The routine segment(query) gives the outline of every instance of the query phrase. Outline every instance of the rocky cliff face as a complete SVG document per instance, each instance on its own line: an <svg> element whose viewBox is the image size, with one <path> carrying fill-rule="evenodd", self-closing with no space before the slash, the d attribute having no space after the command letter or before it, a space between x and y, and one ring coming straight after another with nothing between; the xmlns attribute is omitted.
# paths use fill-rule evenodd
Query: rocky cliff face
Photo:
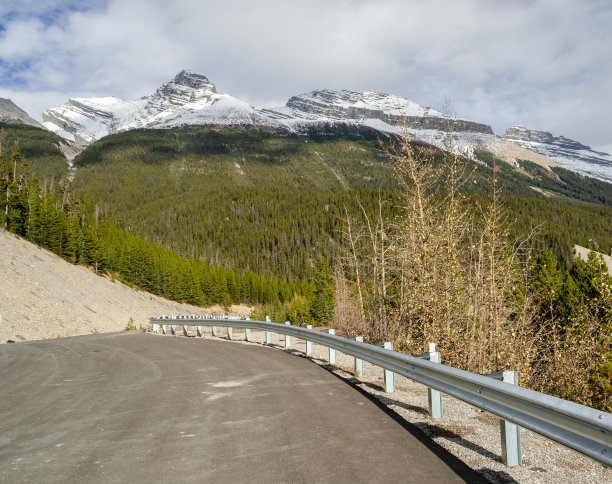
<svg viewBox="0 0 612 484"><path fill-rule="evenodd" d="M105 135L118 131L123 126L137 119L144 103L125 101L115 97L105 97L103 98L71 98L61 106L47 110L42 113L43 123L46 128L65 138L82 145L86 145Z"/></svg>
<svg viewBox="0 0 612 484"><path fill-rule="evenodd" d="M562 136L556 137L548 132L529 129L522 126L515 126L507 129L503 138L536 153L547 157L557 162L563 167L581 174L607 181L612 182L612 158L609 154L595 151L589 147L578 142Z"/></svg>
<svg viewBox="0 0 612 484"><path fill-rule="evenodd" d="M504 138L516 142L527 142L540 143L554 145L562 149L581 150L590 150L590 147L587 146L563 136L555 137L551 133L544 131L539 131L525 128L521 126L514 126L507 129L504 135Z"/></svg>
<svg viewBox="0 0 612 484"><path fill-rule="evenodd" d="M0 98L0 122L20 124L26 124L42 128L43 126L37 121L29 116L28 113L23 110L13 103L10 99Z"/></svg>
<svg viewBox="0 0 612 484"><path fill-rule="evenodd" d="M469 132L494 135L490 126L462 119L450 118L437 111L427 107L423 107L407 99L392 95L372 92L356 92L344 90L339 91L331 90L320 90L290 98L286 105L297 118L304 113L332 120L360 122L370 119L379 120L392 126L405 127L415 130L434 130L446 132L450 122L455 132Z"/></svg>
<svg viewBox="0 0 612 484"><path fill-rule="evenodd" d="M145 98L147 102L144 109L148 115L156 115L167 110L172 110L191 103L199 103L203 105L210 104L215 101L216 87L204 76L188 71L183 70L176 75L174 79L164 84L152 95Z"/></svg>

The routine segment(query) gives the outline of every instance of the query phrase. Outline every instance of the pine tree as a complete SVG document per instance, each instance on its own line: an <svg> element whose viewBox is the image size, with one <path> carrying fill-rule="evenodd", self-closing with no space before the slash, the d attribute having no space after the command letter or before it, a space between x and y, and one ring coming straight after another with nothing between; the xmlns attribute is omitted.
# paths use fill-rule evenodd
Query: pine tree
<svg viewBox="0 0 612 484"><path fill-rule="evenodd" d="M328 325L332 318L334 313L334 307L335 290L334 279L328 263L325 257L321 256L316 262L313 273L313 293L310 307L311 317L315 325Z"/></svg>

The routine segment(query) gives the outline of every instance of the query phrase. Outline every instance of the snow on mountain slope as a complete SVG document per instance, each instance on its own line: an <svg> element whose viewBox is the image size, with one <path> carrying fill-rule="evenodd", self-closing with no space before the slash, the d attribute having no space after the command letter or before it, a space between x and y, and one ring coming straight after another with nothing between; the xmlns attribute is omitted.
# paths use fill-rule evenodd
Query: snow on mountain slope
<svg viewBox="0 0 612 484"><path fill-rule="evenodd" d="M294 131L298 131L312 124L327 123L340 123L366 126L384 132L407 136L412 139L422 141L445 149L448 144L448 128L452 128L454 135L454 150L473 158L474 150L478 145L489 143L491 138L495 137L490 126L463 119L448 116L428 107L423 107L405 98L376 92L360 92L324 89L291 97L285 106L267 110L268 116L276 116L277 121Z"/></svg>
<svg viewBox="0 0 612 484"><path fill-rule="evenodd" d="M334 90L324 89L293 97L287 102L285 112L296 118L300 118L308 115L305 119L312 119L313 115L322 119L342 121L348 120L363 123L370 119L378 119L391 125L423 130L432 129L446 131L449 121L454 127L454 131L468 131L489 134L494 134L490 126L462 119L450 117L428 107L423 107L407 99L392 95L373 92L357 92L345 90Z"/></svg>
<svg viewBox="0 0 612 484"><path fill-rule="evenodd" d="M371 117L379 117L381 113L391 116L423 117L428 116L443 117L442 114L430 108L425 108L407 99L396 96L373 92L357 92L345 90L337 90L323 89L292 97L287 103L287 107L299 117L303 112L321 116L325 118L341 120L346 119L355 119Z"/></svg>
<svg viewBox="0 0 612 484"><path fill-rule="evenodd" d="M43 125L48 129L65 138L83 145L86 145L110 133L116 132L127 125L136 123L142 117L141 113L145 103L141 100L132 102L113 97L105 97L101 98L78 98L70 99L63 105L43 112Z"/></svg>
<svg viewBox="0 0 612 484"><path fill-rule="evenodd" d="M369 126L382 131L400 134L405 126L412 137L443 147L446 137L446 127L449 121L453 124L455 132L464 134L494 136L490 126L461 119L451 118L432 109L423 107L407 99L396 96L372 92L321 90L292 97L284 107L258 109L226 94L219 94L214 86L205 76L182 70L174 79L164 84L153 94L134 101L127 101L116 97L71 99L62 106L44 111L43 116L45 127L64 137L83 144L88 144L110 133L143 127L159 128L193 124L251 124L285 128L291 131L299 132L314 124L338 122ZM471 138L466 145L473 145Z"/></svg>
<svg viewBox="0 0 612 484"><path fill-rule="evenodd" d="M44 111L43 118L45 127L66 138L86 145L109 134L125 130L147 127L154 128L191 124L256 124L262 118L253 107L226 94L218 94L214 85L204 76L187 71L181 71L174 79L164 84L151 95L130 102L116 97L70 99L62 106Z"/></svg>
<svg viewBox="0 0 612 484"><path fill-rule="evenodd" d="M561 136L557 137L548 132L533 130L520 126L515 126L507 129L503 138L531 151L539 154L558 162L562 167L584 175L606 181L612 182L612 156L606 153L594 151L589 147L578 142Z"/></svg>

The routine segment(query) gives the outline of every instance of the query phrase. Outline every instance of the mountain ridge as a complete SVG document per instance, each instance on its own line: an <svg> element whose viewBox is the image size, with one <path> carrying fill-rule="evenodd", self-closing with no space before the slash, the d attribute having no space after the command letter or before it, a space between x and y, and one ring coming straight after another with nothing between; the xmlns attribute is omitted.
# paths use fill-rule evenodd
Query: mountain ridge
<svg viewBox="0 0 612 484"><path fill-rule="evenodd" d="M516 144L528 150L544 156L573 171L606 181L612 182L612 155L596 151L577 141L561 136L554 136L549 132L530 129L517 125L507 129L503 138Z"/></svg>
<svg viewBox="0 0 612 484"><path fill-rule="evenodd" d="M521 160L531 161L546 168L561 166L577 173L612 183L612 156L592 150L587 146L564 137L556 137L547 132L517 127L510 127L503 137L496 136L489 125L457 117L452 117L399 96L370 91L359 92L346 90L321 89L292 96L283 107L255 107L227 94L219 93L216 87L206 76L183 69L171 80L163 84L153 93L134 100L125 100L114 96L94 98L71 98L61 106L48 109L43 113L43 127L77 145L77 151L106 135L139 128L169 128L190 125L255 125L304 134L316 126L333 125L363 126L380 132L406 136L411 140L427 143L441 149L449 149L449 131L453 134L452 149L462 155L478 161L477 153L482 150L489 151L502 160L518 168Z"/></svg>

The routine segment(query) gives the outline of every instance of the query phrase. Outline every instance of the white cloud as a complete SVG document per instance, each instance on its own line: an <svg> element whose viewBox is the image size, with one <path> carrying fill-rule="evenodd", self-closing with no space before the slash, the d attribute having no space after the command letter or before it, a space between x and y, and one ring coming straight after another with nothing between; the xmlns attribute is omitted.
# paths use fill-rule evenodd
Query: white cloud
<svg viewBox="0 0 612 484"><path fill-rule="evenodd" d="M610 144L611 115L606 106L612 105L612 60L608 51L612 41L612 8L607 1L578 1L527 0L515 2L463 1L336 1L282 2L175 0L112 0L92 11L83 10L84 2L74 2L71 10L62 11L62 2L46 2L45 18L36 17L35 2L24 1L22 11L6 22L0 36L0 96L17 95L35 110L28 112L36 118L56 92L67 96L115 95L132 98L147 94L184 67L206 74L221 90L256 104L283 102L293 94L323 87L375 90L406 96L422 104L440 108L448 97L456 114L492 125L499 134L509 125L519 123L565 135L593 145Z"/></svg>

